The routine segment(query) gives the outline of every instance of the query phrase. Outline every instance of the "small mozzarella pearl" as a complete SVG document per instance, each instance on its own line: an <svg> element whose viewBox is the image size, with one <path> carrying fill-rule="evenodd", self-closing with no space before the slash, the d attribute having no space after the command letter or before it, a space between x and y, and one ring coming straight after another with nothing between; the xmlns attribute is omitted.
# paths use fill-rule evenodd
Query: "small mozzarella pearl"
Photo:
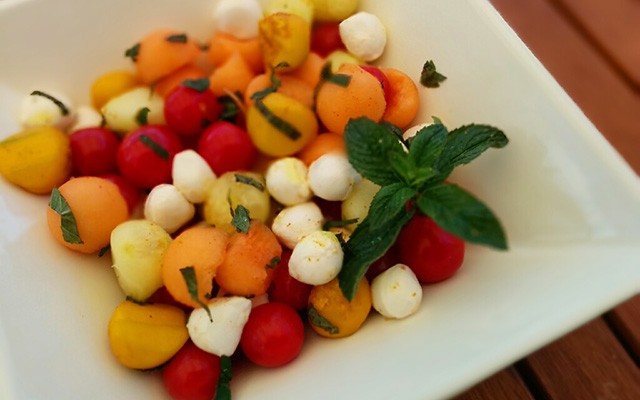
<svg viewBox="0 0 640 400"><path fill-rule="evenodd" d="M166 184L160 184L152 189L147 198L144 208L144 215L146 219L156 223L165 229L168 233L172 233L176 231L186 223L192 219L195 214L195 208L174 185Z"/></svg>
<svg viewBox="0 0 640 400"><path fill-rule="evenodd" d="M187 329L191 339L196 346L205 351L220 356L229 356L234 353L239 343L243 329L249 317L252 305L251 301L243 297L236 296L213 299L207 306L211 315L211 319L204 308L198 308L193 310L190 315L187 324Z"/></svg>
<svg viewBox="0 0 640 400"><path fill-rule="evenodd" d="M397 264L375 277L371 284L372 302L373 306L379 313L388 318L400 319L408 316L416 312L420 305L422 298L422 288L413 271L407 266L403 264Z"/></svg>
<svg viewBox="0 0 640 400"><path fill-rule="evenodd" d="M324 218L320 209L314 202L306 202L284 208L274 219L272 226L272 231L285 246L291 249L295 247L299 240L312 232L321 230Z"/></svg>
<svg viewBox="0 0 640 400"><path fill-rule="evenodd" d="M293 249L289 263L289 272L293 278L301 282L313 285L319 285L327 283L336 277L340 271L342 266L344 254L340 243L334 233L326 231L314 231L300 240Z"/></svg>
<svg viewBox="0 0 640 400"><path fill-rule="evenodd" d="M285 206L289 206L301 203L307 201L312 197L312 193L307 178L308 167L299 159L294 157L287 157L276 160L272 163L267 170L265 176L267 189L273 198Z"/></svg>
<svg viewBox="0 0 640 400"><path fill-rule="evenodd" d="M216 179L216 175L203 157L199 155L196 151L189 149L180 152L174 156L172 167L172 174L173 184L185 197L190 203L201 203L205 200L211 186Z"/></svg>
<svg viewBox="0 0 640 400"><path fill-rule="evenodd" d="M41 126L53 126L61 130L66 131L75 120L75 114L69 98L65 95L61 93L39 91L40 94L30 94L23 99L20 110L19 119L21 125L26 128ZM61 103L57 105L56 101Z"/></svg>
<svg viewBox="0 0 640 400"><path fill-rule="evenodd" d="M352 190L354 185L361 180L360 176L351 165L345 155L337 153L329 153L321 156L310 165L308 175L309 186L315 195L323 199L331 201L343 201L348 197Z"/></svg>
<svg viewBox="0 0 640 400"><path fill-rule="evenodd" d="M386 44L386 31L384 26L377 16L366 12L359 12L340 22L339 28L340 36L348 51L357 57L367 62L373 61L381 56L384 51Z"/></svg>
<svg viewBox="0 0 640 400"><path fill-rule="evenodd" d="M255 0L220 0L213 12L213 17L216 30L230 35L241 40L251 39L257 37L258 33L258 22L262 17L262 10L260 4Z"/></svg>

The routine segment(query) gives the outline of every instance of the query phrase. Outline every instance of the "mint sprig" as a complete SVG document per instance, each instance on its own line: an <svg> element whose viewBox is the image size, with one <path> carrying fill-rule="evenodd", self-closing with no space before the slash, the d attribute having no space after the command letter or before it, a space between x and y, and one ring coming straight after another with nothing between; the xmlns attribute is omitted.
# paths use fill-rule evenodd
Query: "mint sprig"
<svg viewBox="0 0 640 400"><path fill-rule="evenodd" d="M467 241L500 249L507 249L506 235L498 219L485 204L461 188L445 181L456 167L468 163L490 148L500 148L506 146L508 139L502 131L492 126L476 124L466 125L449 132L439 119L434 119L434 123L421 129L411 141L400 141L394 127L384 123L379 124L367 118L351 119L345 129L345 142L350 163L364 177L381 186L371 203L368 215L355 230L344 247L345 259L339 278L340 287L346 298L352 299L360 282L368 267L392 246L404 225L409 222L417 211L430 217L443 229Z"/></svg>

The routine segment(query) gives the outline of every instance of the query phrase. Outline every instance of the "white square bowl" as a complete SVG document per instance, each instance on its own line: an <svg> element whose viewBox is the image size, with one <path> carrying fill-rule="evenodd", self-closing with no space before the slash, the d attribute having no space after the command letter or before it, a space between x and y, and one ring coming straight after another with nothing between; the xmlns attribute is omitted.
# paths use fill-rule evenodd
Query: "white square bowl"
<svg viewBox="0 0 640 400"><path fill-rule="evenodd" d="M640 181L486 1L395 0L391 1L363 0L361 8L379 15L388 29L388 48L381 65L401 69L418 79L423 63L432 58L448 79L440 89L420 89L423 102L419 120L428 122L434 114L452 128L469 122L488 123L504 129L511 141L505 149L488 151L471 165L455 172L454 179L489 204L503 221L511 246L507 253L469 245L464 267L455 277L443 283L425 287L424 304L416 315L398 322L372 317L358 334L339 340L323 340L310 333L300 358L280 369L237 368L232 385L234 398L321 399L434 399L452 396L637 293L640 289ZM44 215L48 198L29 195L1 180L0 185L0 399L157 399L166 397L157 374L131 371L119 366L109 351L106 326L113 309L123 298L106 258L73 254L49 239ZM129 65L122 52L154 27L173 27L205 40L213 31L209 17L215 1L137 0L86 1L72 0L2 0L0 6L0 139L18 130L17 109L22 96L37 88L47 87L69 93L77 104L87 103L89 85L100 72Z"/></svg>

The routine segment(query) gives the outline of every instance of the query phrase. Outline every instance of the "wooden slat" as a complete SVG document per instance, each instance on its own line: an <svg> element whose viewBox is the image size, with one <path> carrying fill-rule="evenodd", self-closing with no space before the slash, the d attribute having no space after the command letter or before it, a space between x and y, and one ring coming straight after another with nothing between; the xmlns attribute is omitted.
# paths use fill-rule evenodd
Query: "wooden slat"
<svg viewBox="0 0 640 400"><path fill-rule="evenodd" d="M601 399L634 400L640 399L640 371L625 351L602 319L598 318L567 336L528 357L525 362L535 375L547 396L551 399Z"/></svg>
<svg viewBox="0 0 640 400"><path fill-rule="evenodd" d="M533 400L534 398L531 394L514 368L512 367L503 370L458 396L455 400L512 400L516 399L521 400Z"/></svg>
<svg viewBox="0 0 640 400"><path fill-rule="evenodd" d="M555 0L492 0L492 2L518 34L594 124L630 164L635 167L636 172L640 172L640 93L630 87L593 46L550 2Z"/></svg>
<svg viewBox="0 0 640 400"><path fill-rule="evenodd" d="M640 91L640 0L553 0L566 11L565 12L573 17L579 26L597 45L603 52L609 56L615 65L626 77L636 89Z"/></svg>
<svg viewBox="0 0 640 400"><path fill-rule="evenodd" d="M627 349L631 354L637 365L640 365L640 294L607 314L607 318L624 343Z"/></svg>

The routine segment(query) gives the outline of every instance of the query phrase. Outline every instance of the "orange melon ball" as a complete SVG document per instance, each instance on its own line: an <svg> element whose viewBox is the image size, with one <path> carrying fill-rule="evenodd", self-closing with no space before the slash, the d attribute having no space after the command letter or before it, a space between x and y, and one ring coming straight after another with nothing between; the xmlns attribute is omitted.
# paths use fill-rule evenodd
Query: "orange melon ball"
<svg viewBox="0 0 640 400"><path fill-rule="evenodd" d="M350 76L349 84L344 86L328 81L322 83L316 98L316 108L319 119L332 132L342 134L347 123L351 118L367 117L377 122L381 120L386 108L384 91L378 79L358 66L351 64L343 64L336 73Z"/></svg>
<svg viewBox="0 0 640 400"><path fill-rule="evenodd" d="M328 132L319 135L302 149L296 156L308 166L321 156L330 153L335 153L346 154L344 135Z"/></svg>
<svg viewBox="0 0 640 400"><path fill-rule="evenodd" d="M115 227L128 219L129 215L127 204L117 185L109 180L97 177L86 176L72 179L61 185L58 189L53 191L50 205L47 209L47 221L49 230L54 239L69 249L83 253L93 253L100 250L109 244L111 232ZM70 220L71 215L76 222L74 223ZM62 202L68 203L68 209L64 211L67 207ZM77 236L72 232L77 229Z"/></svg>

